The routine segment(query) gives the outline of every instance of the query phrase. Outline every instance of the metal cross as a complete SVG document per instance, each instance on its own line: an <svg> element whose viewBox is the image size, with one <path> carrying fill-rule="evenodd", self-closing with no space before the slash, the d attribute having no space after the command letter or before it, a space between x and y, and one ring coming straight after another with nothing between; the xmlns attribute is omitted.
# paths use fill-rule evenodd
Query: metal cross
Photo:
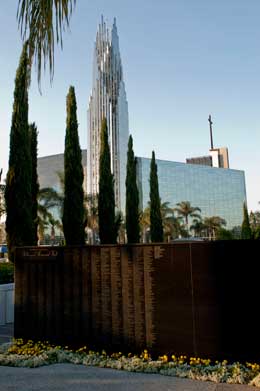
<svg viewBox="0 0 260 391"><path fill-rule="evenodd" d="M211 119L211 115L209 115L208 122L209 120L210 128L210 133L211 145L211 149L214 149L213 144L213 138L212 129L212 125L213 123Z"/></svg>

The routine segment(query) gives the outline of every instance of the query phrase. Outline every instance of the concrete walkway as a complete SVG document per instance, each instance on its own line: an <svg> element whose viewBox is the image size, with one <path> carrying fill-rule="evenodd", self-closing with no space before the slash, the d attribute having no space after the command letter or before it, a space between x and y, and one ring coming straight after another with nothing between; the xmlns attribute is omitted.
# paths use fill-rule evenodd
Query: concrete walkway
<svg viewBox="0 0 260 391"><path fill-rule="evenodd" d="M116 370L88 367L82 365L64 364L56 364L54 365L41 367L33 369L5 367L0 367L0 391L73 391L156 391L256 391L256 388L252 387L239 385L217 384L210 382L204 382L158 375L134 373Z"/></svg>

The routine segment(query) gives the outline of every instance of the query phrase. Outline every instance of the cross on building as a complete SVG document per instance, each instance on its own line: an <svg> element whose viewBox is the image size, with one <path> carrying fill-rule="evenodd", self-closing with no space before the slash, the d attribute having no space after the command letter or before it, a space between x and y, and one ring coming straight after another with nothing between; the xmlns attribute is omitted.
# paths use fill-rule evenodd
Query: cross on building
<svg viewBox="0 0 260 391"><path fill-rule="evenodd" d="M213 138L212 127L213 121L212 123L211 115L209 115L208 122L209 120L210 129L210 133L211 145L211 149L214 149L213 142Z"/></svg>

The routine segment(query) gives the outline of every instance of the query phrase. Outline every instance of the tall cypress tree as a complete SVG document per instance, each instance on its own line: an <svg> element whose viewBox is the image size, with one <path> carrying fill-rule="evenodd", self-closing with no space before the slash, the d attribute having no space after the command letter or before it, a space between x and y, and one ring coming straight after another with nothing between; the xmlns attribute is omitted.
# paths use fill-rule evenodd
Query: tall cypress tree
<svg viewBox="0 0 260 391"><path fill-rule="evenodd" d="M6 225L7 239L9 258L12 262L14 259L14 249L16 246L33 245L32 201L31 194L32 170L30 148L30 141L28 127L28 82L29 66L27 48L25 43L21 56L19 65L16 73L12 119L10 137L9 167L7 176L5 192L6 212Z"/></svg>
<svg viewBox="0 0 260 391"><path fill-rule="evenodd" d="M130 134L128 143L127 162L126 187L126 227L127 237L128 243L139 243L140 239L139 209L139 197L136 179L136 162L133 149L133 140Z"/></svg>
<svg viewBox="0 0 260 391"><path fill-rule="evenodd" d="M33 123L29 125L30 148L31 153L32 171L32 182L31 186L32 204L32 210L33 232L33 238L32 245L37 245L38 240L38 236L37 232L38 228L38 202L37 197L38 199L39 186L37 170L37 147L38 143L37 141L38 135L37 128L35 124L36 123Z"/></svg>
<svg viewBox="0 0 260 391"><path fill-rule="evenodd" d="M243 219L241 233L241 238L244 239L251 239L252 237L252 233L250 225L248 212L247 207L245 202L244 201L243 208Z"/></svg>
<svg viewBox="0 0 260 391"><path fill-rule="evenodd" d="M84 244L84 205L83 201L84 197L83 190L83 179L82 156L79 143L76 98L74 89L71 85L67 97L67 109L66 132L65 141L64 164L64 189L63 222L63 227L65 239L67 245L80 245Z"/></svg>
<svg viewBox="0 0 260 391"><path fill-rule="evenodd" d="M159 187L158 182L157 167L155 159L155 154L152 150L152 156L150 168L150 233L152 242L163 242L163 230L161 212L160 206Z"/></svg>
<svg viewBox="0 0 260 391"><path fill-rule="evenodd" d="M100 153L99 176L99 187L98 204L99 226L99 232L100 240L102 244L111 244L116 243L117 235L115 221L115 206L114 183L113 176L111 172L110 157L110 150L108 142L108 136L107 123L106 119L103 119L101 129L101 148Z"/></svg>

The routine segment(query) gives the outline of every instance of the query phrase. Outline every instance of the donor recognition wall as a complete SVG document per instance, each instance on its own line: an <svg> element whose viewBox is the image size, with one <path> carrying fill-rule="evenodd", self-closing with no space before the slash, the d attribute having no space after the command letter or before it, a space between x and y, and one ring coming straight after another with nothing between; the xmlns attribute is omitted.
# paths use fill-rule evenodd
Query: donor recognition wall
<svg viewBox="0 0 260 391"><path fill-rule="evenodd" d="M256 316L259 306L259 285L260 263L256 256L260 251L260 242L256 241L237 241L191 242L165 244L88 246L78 247L30 247L16 249L15 272L15 338L19 337L38 340L48 340L54 343L76 346L88 344L92 348L137 352L145 348L155 355L171 353L213 358L260 360L259 332L260 322Z"/></svg>

